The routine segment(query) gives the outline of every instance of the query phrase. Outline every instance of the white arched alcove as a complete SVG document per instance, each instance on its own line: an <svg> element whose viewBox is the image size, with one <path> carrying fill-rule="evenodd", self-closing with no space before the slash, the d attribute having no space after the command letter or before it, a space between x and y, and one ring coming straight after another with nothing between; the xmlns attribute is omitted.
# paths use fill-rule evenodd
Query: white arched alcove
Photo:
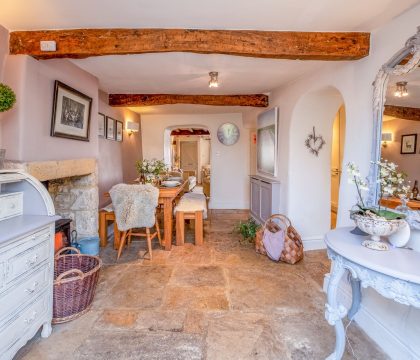
<svg viewBox="0 0 420 360"><path fill-rule="evenodd" d="M289 134L290 138L289 166L288 181L289 185L288 192L289 214L296 227L300 231L308 250L323 246L322 237L330 229L331 195L331 149L333 122L338 110L345 103L341 94L335 87L325 87L318 90L312 91L302 96L298 101L293 111ZM305 140L312 131L314 126L316 135L321 135L326 143L320 151L318 157L311 153L305 146Z"/></svg>

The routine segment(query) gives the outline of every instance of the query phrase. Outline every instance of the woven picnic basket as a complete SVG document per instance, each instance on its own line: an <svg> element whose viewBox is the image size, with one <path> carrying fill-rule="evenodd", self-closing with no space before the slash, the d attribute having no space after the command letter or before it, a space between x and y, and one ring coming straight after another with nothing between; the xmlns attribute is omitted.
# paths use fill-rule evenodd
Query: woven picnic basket
<svg viewBox="0 0 420 360"><path fill-rule="evenodd" d="M290 219L284 215L280 214L274 214L267 219L262 227L257 231L255 243L256 252L267 256L263 241L264 230L267 229L272 232L280 231L280 226L273 220L277 219L282 224L285 231L284 248L279 260L290 264L294 264L303 259L304 253L303 243L300 236L296 230L292 225Z"/></svg>
<svg viewBox="0 0 420 360"><path fill-rule="evenodd" d="M100 257L81 254L78 249L71 247L66 247L57 252L55 256L54 277L53 306L53 324L63 323L74 319L86 313L90 309L94 296L99 276L99 272L102 264ZM77 253L73 254L62 255L63 252L70 250Z"/></svg>

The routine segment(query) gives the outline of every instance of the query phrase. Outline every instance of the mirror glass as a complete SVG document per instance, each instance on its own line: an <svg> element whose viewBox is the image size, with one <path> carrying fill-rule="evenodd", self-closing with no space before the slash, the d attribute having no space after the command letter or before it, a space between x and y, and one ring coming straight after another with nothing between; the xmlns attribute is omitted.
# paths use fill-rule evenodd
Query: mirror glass
<svg viewBox="0 0 420 360"><path fill-rule="evenodd" d="M381 159L398 164L398 170L405 173L409 182L410 190L408 195L411 199L408 205L411 208L420 209L420 195L418 192L420 177L420 66L413 71L402 75L390 75L386 92L386 99L382 121L381 154ZM390 206L397 205L398 199L395 199L396 204L389 203ZM401 65L408 60L404 59L401 63ZM393 199L387 199L388 202Z"/></svg>

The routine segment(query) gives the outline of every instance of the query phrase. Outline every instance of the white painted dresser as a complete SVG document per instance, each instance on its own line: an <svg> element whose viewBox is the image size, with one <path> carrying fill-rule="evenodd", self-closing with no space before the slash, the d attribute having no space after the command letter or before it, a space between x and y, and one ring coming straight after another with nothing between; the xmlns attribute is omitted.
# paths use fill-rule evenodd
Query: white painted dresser
<svg viewBox="0 0 420 360"><path fill-rule="evenodd" d="M0 170L0 341L0 360L10 360L22 346L35 335L42 325L42 335L47 338L51 333L54 262L54 223L57 218L51 198L43 185L33 177L19 170Z"/></svg>

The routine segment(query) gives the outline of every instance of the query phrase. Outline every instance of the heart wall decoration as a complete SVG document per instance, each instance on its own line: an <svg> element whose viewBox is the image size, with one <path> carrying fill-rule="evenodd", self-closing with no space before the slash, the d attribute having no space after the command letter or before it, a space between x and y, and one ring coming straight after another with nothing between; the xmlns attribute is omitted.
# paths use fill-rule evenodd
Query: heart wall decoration
<svg viewBox="0 0 420 360"><path fill-rule="evenodd" d="M313 131L312 133L308 135L307 139L305 141L305 145L309 150L310 152L316 156L318 156L320 151L326 143L322 136L323 135L316 135L315 131L315 127L313 127Z"/></svg>

